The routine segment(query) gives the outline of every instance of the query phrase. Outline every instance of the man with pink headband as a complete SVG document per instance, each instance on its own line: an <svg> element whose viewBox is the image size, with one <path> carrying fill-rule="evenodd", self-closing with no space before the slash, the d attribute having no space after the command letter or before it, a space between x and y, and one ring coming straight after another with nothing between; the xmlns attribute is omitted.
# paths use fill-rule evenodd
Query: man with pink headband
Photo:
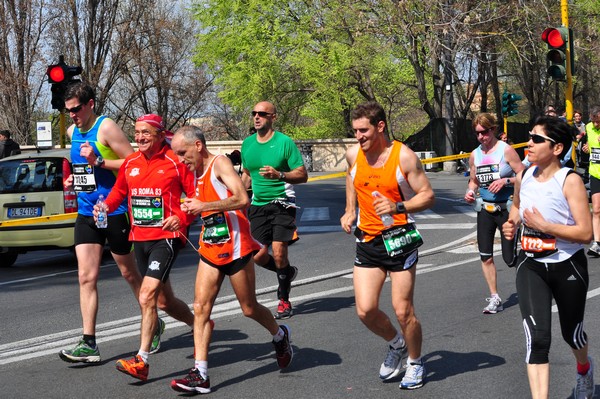
<svg viewBox="0 0 600 399"><path fill-rule="evenodd" d="M129 239L134 245L134 251L138 266L143 277L139 295L139 301L142 315L140 345L138 353L130 359L119 359L116 364L117 370L144 381L148 379L149 363L148 358L151 351L153 336L157 330L160 334L164 328L164 323L158 318L157 306L176 319L193 327L194 317L186 303L176 297L168 280L169 274L179 250L185 246L187 228L195 217L180 210L180 200L183 193L188 197L195 197L195 179L193 173L179 161L166 141L166 131L163 119L156 114L147 114L138 118L135 124L135 141L138 145L139 151L127 156L121 166L114 186L105 201L109 212L118 207L124 199L128 200L128 209L131 228ZM95 204L94 214L96 217L100 207Z"/></svg>

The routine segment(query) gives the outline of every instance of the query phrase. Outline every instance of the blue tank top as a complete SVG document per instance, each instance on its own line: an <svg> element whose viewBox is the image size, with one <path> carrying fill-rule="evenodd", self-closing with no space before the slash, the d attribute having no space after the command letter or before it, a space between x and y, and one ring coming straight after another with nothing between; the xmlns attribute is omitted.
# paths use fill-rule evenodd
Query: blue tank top
<svg viewBox="0 0 600 399"><path fill-rule="evenodd" d="M479 183L479 192L482 199L489 202L506 202L513 193L514 187L503 187L499 192L494 194L487 189L488 185L493 181L502 178L506 178L514 176L514 172L510 166L506 161L504 157L504 152L508 144L499 140L494 151L485 155L479 145L474 151L474 163L476 170L476 176Z"/></svg>
<svg viewBox="0 0 600 399"><path fill-rule="evenodd" d="M73 164L87 164L87 160L80 155L80 147L87 141L93 148L95 154L106 159L116 159L119 157L96 140L99 128L106 116L98 116L93 126L87 132L83 132L77 127L74 128L71 140L72 144L71 149L71 160ZM116 180L116 175L113 171L93 166L96 183L96 190L89 192L78 192L78 213L85 216L92 216L93 207L101 193L107 198ZM127 199L114 211L109 214L111 215L123 214L127 211Z"/></svg>

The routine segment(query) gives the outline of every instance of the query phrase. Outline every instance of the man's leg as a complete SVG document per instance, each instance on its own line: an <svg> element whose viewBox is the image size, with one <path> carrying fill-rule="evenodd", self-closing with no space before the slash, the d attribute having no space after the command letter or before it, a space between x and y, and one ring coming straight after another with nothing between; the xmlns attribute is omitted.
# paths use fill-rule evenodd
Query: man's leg
<svg viewBox="0 0 600 399"><path fill-rule="evenodd" d="M170 280L166 280L168 281L163 285L158 297L158 308L162 310L175 319L185 323L186 324L191 327L194 325L194 315L186 303L175 296Z"/></svg>
<svg viewBox="0 0 600 399"><path fill-rule="evenodd" d="M296 275L297 269L289 264L288 255L288 242L274 241L272 243L273 257L277 270L278 288L277 295L280 302L275 317L278 319L286 319L292 316L293 313L292 306L289 299L291 288L291 283L294 279Z"/></svg>
<svg viewBox="0 0 600 399"><path fill-rule="evenodd" d="M416 267L414 266L407 270L396 272L391 272L390 275L392 287L392 304L394 309L407 345L409 357L413 359L417 359L421 357L422 334L421 325L414 312L413 297L416 271Z"/></svg>
<svg viewBox="0 0 600 399"><path fill-rule="evenodd" d="M600 192L594 193L593 191L592 196L592 218L593 238L593 242L591 247L588 251L588 255L596 257L600 257L600 248L597 243L600 243ZM597 183L597 178L594 185L595 190Z"/></svg>
<svg viewBox="0 0 600 399"><path fill-rule="evenodd" d="M250 259L247 265L230 277L230 282L242 309L244 316L248 317L256 321L264 327L273 335L277 334L279 327L269 310L258 302L256 298L255 287L255 271L252 259Z"/></svg>
<svg viewBox="0 0 600 399"><path fill-rule="evenodd" d="M356 307L356 311L361 322L371 331L377 335L388 341L392 340L396 335L397 331L386 314L379 309L379 298L383 284L387 276L387 272L381 268L373 268L359 267L355 266L353 273L354 286Z"/></svg>
<svg viewBox="0 0 600 399"><path fill-rule="evenodd" d="M121 255L111 252L112 256L116 263L121 273L121 274L130 286L134 294L137 302L139 298L140 289L142 282L142 276L137 265L135 260L135 256L133 252L131 252L125 255Z"/></svg>
<svg viewBox="0 0 600 399"><path fill-rule="evenodd" d="M80 289L80 305L83 323L83 335L95 335L96 320L98 309L98 297L97 284L99 273L99 269L102 256L103 246L98 244L80 244L75 247L75 250L78 263L78 273Z"/></svg>

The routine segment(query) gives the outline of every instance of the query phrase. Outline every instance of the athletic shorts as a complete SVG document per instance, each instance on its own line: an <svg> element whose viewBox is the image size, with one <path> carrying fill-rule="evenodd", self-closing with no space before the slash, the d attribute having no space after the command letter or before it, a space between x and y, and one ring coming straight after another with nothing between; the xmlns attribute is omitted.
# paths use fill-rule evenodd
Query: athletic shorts
<svg viewBox="0 0 600 399"><path fill-rule="evenodd" d="M74 233L75 239L75 246L82 244L98 244L104 246L107 242L112 253L119 255L126 255L130 253L132 249L132 244L129 240L130 224L127 213L123 214L108 216L108 224L107 228L99 229L96 225L93 216L85 216L78 214L75 225Z"/></svg>
<svg viewBox="0 0 600 399"><path fill-rule="evenodd" d="M381 267L387 271L393 272L398 271L407 270L416 265L418 261L418 248L406 254L402 254L392 257L387 252L381 234L372 240L367 242L357 242L356 251L356 256L354 265L358 267L373 268L377 268Z"/></svg>
<svg viewBox="0 0 600 399"><path fill-rule="evenodd" d="M248 254L231 262L224 265L217 265L211 262L205 258L201 256L201 260L210 266L216 268L222 273L228 276L232 276L242 269L247 266L250 260L254 255L254 251Z"/></svg>
<svg viewBox="0 0 600 399"><path fill-rule="evenodd" d="M165 283L168 279L171 268L173 265L179 251L183 245L182 241L179 238L164 239L148 241L138 241L134 242L134 247L137 264L142 275L155 278Z"/></svg>
<svg viewBox="0 0 600 399"><path fill-rule="evenodd" d="M272 241L285 242L289 242L294 240L294 234L296 230L295 220L296 216L296 207L286 207L278 203L270 203L262 206L251 205L248 211L248 217L250 221L252 236L263 245L271 245Z"/></svg>
<svg viewBox="0 0 600 399"><path fill-rule="evenodd" d="M590 183L590 191L592 195L599 193L600 193L600 179L590 175L589 179Z"/></svg>

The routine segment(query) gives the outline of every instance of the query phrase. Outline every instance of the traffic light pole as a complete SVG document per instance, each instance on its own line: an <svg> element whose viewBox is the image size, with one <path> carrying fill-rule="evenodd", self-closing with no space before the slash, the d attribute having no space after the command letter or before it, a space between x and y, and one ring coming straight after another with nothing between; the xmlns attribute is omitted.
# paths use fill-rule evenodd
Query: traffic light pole
<svg viewBox="0 0 600 399"><path fill-rule="evenodd" d="M569 38L566 50L566 63L566 71L565 106L566 113L566 117L569 124L573 124L573 90L572 71L573 65L571 65L571 52L574 50L571 47L572 40ZM568 0L561 0L561 11L562 25L568 29L569 28L568 7Z"/></svg>
<svg viewBox="0 0 600 399"><path fill-rule="evenodd" d="M59 136L60 148L66 148L66 142L65 138L66 134L66 123L65 118L66 120L65 114L63 110L60 110L59 115Z"/></svg>

